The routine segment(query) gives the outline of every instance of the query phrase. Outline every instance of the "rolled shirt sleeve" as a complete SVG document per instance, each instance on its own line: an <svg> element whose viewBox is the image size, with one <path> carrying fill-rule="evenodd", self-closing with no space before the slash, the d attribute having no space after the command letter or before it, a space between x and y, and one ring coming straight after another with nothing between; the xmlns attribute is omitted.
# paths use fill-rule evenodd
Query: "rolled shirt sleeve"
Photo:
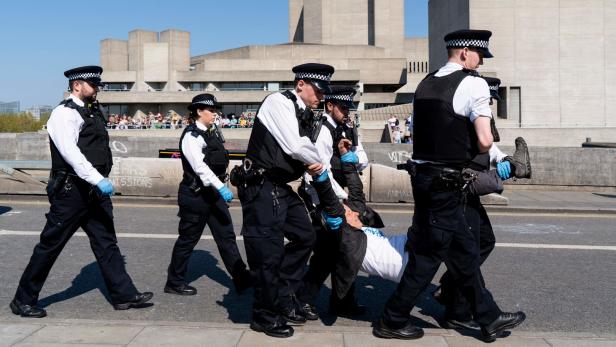
<svg viewBox="0 0 616 347"><path fill-rule="evenodd" d="M360 172L364 170L368 165L368 158L360 139L358 139L358 144L357 146L353 148L353 150L356 154L358 158L358 162L357 169Z"/></svg>
<svg viewBox="0 0 616 347"><path fill-rule="evenodd" d="M207 146L204 139L200 136L195 137L190 134L186 134L183 139L181 144L182 148L182 152L185 158L201 180L204 186L212 186L217 190L224 186L224 184L214 173L204 161L205 156L203 153L203 149Z"/></svg>
<svg viewBox="0 0 616 347"><path fill-rule="evenodd" d="M104 176L98 172L82 153L77 145L80 132L84 122L77 111L61 105L54 109L47 123L47 131L51 140L58 150L63 159L72 167L76 175L90 184L95 185L104 179Z"/></svg>
<svg viewBox="0 0 616 347"><path fill-rule="evenodd" d="M299 135L299 128L294 107L293 102L280 93L275 93L266 98L260 108L257 117L263 124L275 139L285 153L289 155L294 159L298 160L308 165L322 162L315 146L307 137Z"/></svg>
<svg viewBox="0 0 616 347"><path fill-rule="evenodd" d="M481 116L488 117L492 117L491 109L489 104L490 102L490 94L488 85L486 81L482 78L472 76L465 78L471 81L471 96L469 101L470 113L469 118L473 123L476 119Z"/></svg>

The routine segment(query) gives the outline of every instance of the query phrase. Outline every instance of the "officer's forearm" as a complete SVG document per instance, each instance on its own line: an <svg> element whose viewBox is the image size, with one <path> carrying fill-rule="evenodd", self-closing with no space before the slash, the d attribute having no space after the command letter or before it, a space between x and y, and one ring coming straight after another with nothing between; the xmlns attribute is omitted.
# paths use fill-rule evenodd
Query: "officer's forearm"
<svg viewBox="0 0 616 347"><path fill-rule="evenodd" d="M331 183L329 179L322 182L313 181L312 184L316 191L320 200L321 206L326 214L333 217L336 216L344 218L344 208L340 202L332 187Z"/></svg>

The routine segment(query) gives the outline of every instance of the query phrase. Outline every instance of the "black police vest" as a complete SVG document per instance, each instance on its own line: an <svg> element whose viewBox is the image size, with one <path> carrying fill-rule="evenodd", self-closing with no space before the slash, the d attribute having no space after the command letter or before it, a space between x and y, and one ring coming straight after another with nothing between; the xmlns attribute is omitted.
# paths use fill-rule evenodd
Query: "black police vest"
<svg viewBox="0 0 616 347"><path fill-rule="evenodd" d="M101 110L98 106L88 108L79 106L71 99L66 99L59 104L75 110L80 114L84 122L83 126L79 134L77 145L80 151L99 173L107 178L113 164L112 156L109 144L109 136L106 127L106 122ZM63 171L75 174L74 170L64 159L50 137L50 147L52 163L52 172Z"/></svg>
<svg viewBox="0 0 616 347"><path fill-rule="evenodd" d="M206 131L200 129L194 124L189 124L184 130L180 138L180 149L182 165L185 177L187 175L200 184L202 184L201 180L185 157L182 148L182 141L187 134L196 137L200 136L204 139L206 146L202 151L204 155L203 161L211 169L213 173L221 179L224 179L229 162L228 152L225 148L222 140L219 136L217 131L212 128Z"/></svg>
<svg viewBox="0 0 616 347"><path fill-rule="evenodd" d="M436 77L434 72L428 75L417 87L414 99L413 159L432 161L459 166L467 166L469 162L479 154L477 143L477 136L473 124L468 117L464 117L455 113L453 106L453 99L456 89L464 78L475 73L468 70L460 70L446 76Z"/></svg>
<svg viewBox="0 0 616 347"><path fill-rule="evenodd" d="M246 154L246 159L250 160L255 169L265 169L265 174L271 182L280 183L287 183L300 178L305 171L305 167L304 163L291 157L290 155L286 154L276 140L262 123L256 116L249 141ZM295 95L289 91L281 93L294 103L300 136L308 136L310 129L303 128L301 120L302 113L297 104ZM256 111L258 116L259 110Z"/></svg>

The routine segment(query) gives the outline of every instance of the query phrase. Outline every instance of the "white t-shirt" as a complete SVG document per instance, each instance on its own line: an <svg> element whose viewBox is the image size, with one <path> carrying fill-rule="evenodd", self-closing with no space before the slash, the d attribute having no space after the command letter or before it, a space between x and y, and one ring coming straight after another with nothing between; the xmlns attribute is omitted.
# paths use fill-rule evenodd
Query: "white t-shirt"
<svg viewBox="0 0 616 347"><path fill-rule="evenodd" d="M405 234L389 236L385 236L380 230L374 228L364 227L362 229L367 237L367 247L365 256L361 266L361 271L379 277L397 282L399 282L408 261L408 252L405 251L405 246L408 238Z"/></svg>

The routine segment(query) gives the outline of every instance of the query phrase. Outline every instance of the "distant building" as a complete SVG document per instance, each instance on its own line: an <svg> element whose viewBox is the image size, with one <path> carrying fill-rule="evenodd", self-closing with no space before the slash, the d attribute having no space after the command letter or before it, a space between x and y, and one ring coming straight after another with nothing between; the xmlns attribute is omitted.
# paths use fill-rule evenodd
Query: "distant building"
<svg viewBox="0 0 616 347"><path fill-rule="evenodd" d="M129 32L128 40L106 39L101 41L100 61L104 69L103 78L107 85L97 98L108 105L109 114L166 113L172 110L184 115L192 97L205 91L214 94L222 105L224 113L240 114L245 111L255 111L260 103L268 94L293 87L292 66L307 62L320 62L333 65L336 70L331 84L355 86L360 92L356 97L357 109L364 109L410 103L416 86L428 69L428 39L404 38L404 0L367 1L363 0L289 0L289 43L277 45L252 45L190 57L190 32L175 30L159 32L136 30Z"/></svg>
<svg viewBox="0 0 616 347"><path fill-rule="evenodd" d="M0 102L0 113L19 113L20 111L20 102L18 101L14 101L12 102Z"/></svg>
<svg viewBox="0 0 616 347"><path fill-rule="evenodd" d="M30 113L32 116L38 120L40 120L41 115L45 113L49 113L53 110L53 106L43 105L38 105L26 109L25 111L26 113Z"/></svg>

